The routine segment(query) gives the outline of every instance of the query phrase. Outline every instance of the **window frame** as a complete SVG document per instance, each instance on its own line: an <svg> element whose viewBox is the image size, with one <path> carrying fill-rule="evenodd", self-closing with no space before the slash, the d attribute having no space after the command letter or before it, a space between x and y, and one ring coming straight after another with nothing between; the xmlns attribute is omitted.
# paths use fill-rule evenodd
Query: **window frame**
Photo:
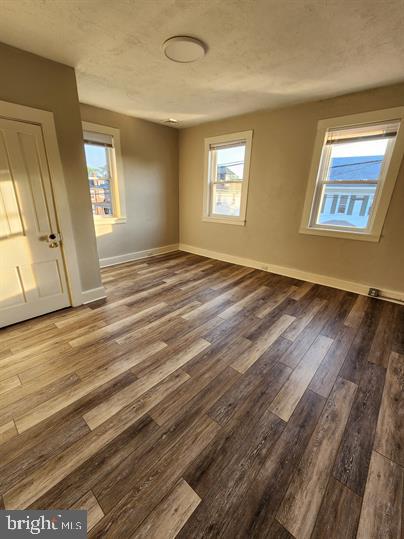
<svg viewBox="0 0 404 539"><path fill-rule="evenodd" d="M125 185L120 137L120 130L112 127L85 121L82 121L82 129L89 132L110 135L113 141L113 148L108 151L107 156L109 161L111 176L111 191L113 212L113 216L107 216L93 215L95 225L110 224L117 224L126 223Z"/></svg>
<svg viewBox="0 0 404 539"><path fill-rule="evenodd" d="M302 216L299 233L349 239L377 242L379 241L404 153L404 106L395 108L386 109L320 120L317 125L317 130ZM323 168L321 161L324 145L326 140L327 130L340 128L359 127L364 125L392 121L401 121L395 141L394 147L386 152L386 159L390 150L390 162L387 170L378 183L374 201L374 207L367 228L355 230L351 228L334 227L327 225L316 224L313 219L313 214L319 207L318 195L319 191L318 186L323 176Z"/></svg>
<svg viewBox="0 0 404 539"><path fill-rule="evenodd" d="M202 221L245 226L250 170L251 153L253 130L237 132L213 137L205 138L204 151L204 179L203 202L203 210ZM212 167L210 155L210 149L211 145L218 144L228 145L237 143L238 142L245 142L245 152L243 174L243 179L225 182L213 182L211 179L211 171ZM216 183L241 183L240 210L240 216L228 216L211 213L212 197L213 187Z"/></svg>

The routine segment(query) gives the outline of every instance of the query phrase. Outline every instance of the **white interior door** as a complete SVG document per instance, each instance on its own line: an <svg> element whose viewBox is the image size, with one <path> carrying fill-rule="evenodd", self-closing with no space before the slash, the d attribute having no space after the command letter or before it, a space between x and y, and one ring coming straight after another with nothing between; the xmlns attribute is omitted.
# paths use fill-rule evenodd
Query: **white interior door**
<svg viewBox="0 0 404 539"><path fill-rule="evenodd" d="M34 124L0 118L0 327L50 312L70 305L65 269L48 165L41 127Z"/></svg>

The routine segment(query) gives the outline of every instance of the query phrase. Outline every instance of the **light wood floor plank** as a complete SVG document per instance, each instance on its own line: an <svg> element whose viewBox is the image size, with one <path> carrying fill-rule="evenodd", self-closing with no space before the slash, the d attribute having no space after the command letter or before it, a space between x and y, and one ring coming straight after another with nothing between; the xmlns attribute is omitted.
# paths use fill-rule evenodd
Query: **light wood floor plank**
<svg viewBox="0 0 404 539"><path fill-rule="evenodd" d="M18 433L15 424L13 420L10 421L0 426L0 445L6 442L17 435Z"/></svg>
<svg viewBox="0 0 404 539"><path fill-rule="evenodd" d="M90 490L75 503L69 508L72 510L87 510L87 531L89 531L104 517L104 513L99 505L97 500L91 490Z"/></svg>
<svg viewBox="0 0 404 539"><path fill-rule="evenodd" d="M325 301L317 298L316 297L308 307L303 316L297 318L285 332L283 335L283 337L288 339L294 341L310 322L315 316L325 305Z"/></svg>
<svg viewBox="0 0 404 539"><path fill-rule="evenodd" d="M268 301L265 302L261 308L260 307L256 313L257 317L262 319L266 317L269 313L275 310L286 298L291 297L291 299L296 291L296 287L292 285L286 288L287 289L282 288L279 290L275 290L274 294L269 297Z"/></svg>
<svg viewBox="0 0 404 539"><path fill-rule="evenodd" d="M287 315L282 315L256 342L252 343L252 347L243 352L239 358L232 365L234 369L241 373L246 372L248 368L250 368L272 343L292 324L295 319L295 317Z"/></svg>
<svg viewBox="0 0 404 539"><path fill-rule="evenodd" d="M301 299L313 288L314 284L309 282L305 282L297 288L292 295L291 294L292 299L297 300L297 301Z"/></svg>
<svg viewBox="0 0 404 539"><path fill-rule="evenodd" d="M61 453L49 458L44 465L28 474L16 485L2 495L7 509L24 509L76 469L112 441L137 420L133 415L131 407L129 405L98 428L81 438Z"/></svg>
<svg viewBox="0 0 404 539"><path fill-rule="evenodd" d="M0 395L18 387L19 386L21 386L21 381L19 377L17 376L13 376L0 382Z"/></svg>
<svg viewBox="0 0 404 539"><path fill-rule="evenodd" d="M201 500L192 488L182 479L170 493L150 514L147 518L135 532L133 537L137 539L146 539L155 538L174 539L198 505Z"/></svg>
<svg viewBox="0 0 404 539"><path fill-rule="evenodd" d="M51 416L95 389L116 377L153 354L166 347L165 343L161 342L157 342L146 348L135 353L123 363L113 364L87 380L67 391L65 394L57 395L50 400L39 405L22 416L15 419L18 432L23 432Z"/></svg>
<svg viewBox="0 0 404 539"><path fill-rule="evenodd" d="M135 313L122 319L116 321L100 329L83 336L69 341L69 344L73 347L81 346L95 341L101 338L112 335L115 331L124 329L130 327L133 323L146 317L152 314L166 306L165 302L157 304Z"/></svg>
<svg viewBox="0 0 404 539"><path fill-rule="evenodd" d="M270 409L284 421L288 421L318 368L329 349L333 340L327 337L319 336L303 357L300 363L293 372L272 403Z"/></svg>
<svg viewBox="0 0 404 539"><path fill-rule="evenodd" d="M175 376L158 376L148 375L137 380L102 403L85 414L83 418L92 431L100 425L109 419L129 404L137 404L136 409L133 413L134 418L142 417L146 413L167 396L190 378L186 373L179 370ZM156 391L148 391L154 389Z"/></svg>
<svg viewBox="0 0 404 539"><path fill-rule="evenodd" d="M364 316L366 308L369 302L369 298L363 295L359 295L356 300L354 304L345 321L345 325L354 328L358 328Z"/></svg>
<svg viewBox="0 0 404 539"><path fill-rule="evenodd" d="M317 370L309 386L311 390L326 398L328 397L345 360L347 354L356 334L356 330L349 327L344 327L337 336Z"/></svg>
<svg viewBox="0 0 404 539"><path fill-rule="evenodd" d="M229 307L219 314L220 317L224 319L228 319L234 316L239 312L245 307L252 303L263 295L268 290L268 286L261 286L256 290L252 292L239 301L233 305Z"/></svg>

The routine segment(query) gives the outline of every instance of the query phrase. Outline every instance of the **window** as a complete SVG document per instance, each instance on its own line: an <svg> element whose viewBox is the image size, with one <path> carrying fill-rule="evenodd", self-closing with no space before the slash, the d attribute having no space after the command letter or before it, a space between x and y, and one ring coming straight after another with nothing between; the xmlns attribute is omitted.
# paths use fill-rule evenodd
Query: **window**
<svg viewBox="0 0 404 539"><path fill-rule="evenodd" d="M119 130L105 126L83 122L84 147L87 167L93 215L96 223L114 223L125 222L123 191L123 175L120 149Z"/></svg>
<svg viewBox="0 0 404 539"><path fill-rule="evenodd" d="M319 124L310 178L303 215L301 232L375 241L379 239L403 153L403 134L399 131L404 109L401 108L321 121Z"/></svg>
<svg viewBox="0 0 404 539"><path fill-rule="evenodd" d="M244 225L246 210L252 131L238 133L205 139L205 174L204 207L203 219L207 221Z"/></svg>

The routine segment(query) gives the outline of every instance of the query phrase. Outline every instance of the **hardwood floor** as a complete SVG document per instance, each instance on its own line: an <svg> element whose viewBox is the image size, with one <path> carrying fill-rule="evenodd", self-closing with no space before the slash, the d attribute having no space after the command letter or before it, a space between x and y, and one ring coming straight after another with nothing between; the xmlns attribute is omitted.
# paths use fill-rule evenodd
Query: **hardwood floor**
<svg viewBox="0 0 404 539"><path fill-rule="evenodd" d="M108 300L62 311L0 330L0 505L8 509L87 508L90 537L170 539L225 538L399 538L402 532L404 493L404 307L252 269L178 252L102 270Z"/></svg>

